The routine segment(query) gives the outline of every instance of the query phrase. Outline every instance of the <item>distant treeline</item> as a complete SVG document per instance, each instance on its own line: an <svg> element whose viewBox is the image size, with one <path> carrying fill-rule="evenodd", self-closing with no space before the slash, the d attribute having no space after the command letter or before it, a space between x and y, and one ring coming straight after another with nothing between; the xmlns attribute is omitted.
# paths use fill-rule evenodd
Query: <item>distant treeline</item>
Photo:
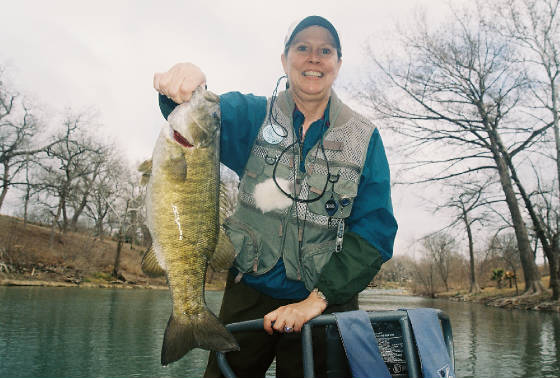
<svg viewBox="0 0 560 378"><path fill-rule="evenodd" d="M126 233L128 239L136 239L142 243L149 237L141 228L144 221L143 201L145 189L140 183L140 175L125 158L114 143L107 142L95 132L99 130L95 116L87 112L75 113L68 111L51 119L42 119L34 105L16 90L7 84L4 70L0 69L0 211L2 211L8 192L13 191L11 198L16 194L21 198L14 215L39 223L51 225L50 245L56 232L64 233L70 230L90 229L100 238L116 232Z"/></svg>

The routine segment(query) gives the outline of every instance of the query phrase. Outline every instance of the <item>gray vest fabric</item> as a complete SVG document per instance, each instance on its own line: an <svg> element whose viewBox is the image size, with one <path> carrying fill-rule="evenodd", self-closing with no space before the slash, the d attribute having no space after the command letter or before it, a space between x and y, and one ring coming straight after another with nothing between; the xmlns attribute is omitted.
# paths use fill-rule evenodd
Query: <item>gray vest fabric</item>
<svg viewBox="0 0 560 378"><path fill-rule="evenodd" d="M270 121L267 116L259 131L240 182L238 204L235 213L225 221L224 228L236 250L235 267L239 272L260 275L270 271L282 257L288 279L303 281L308 290L312 290L324 265L328 262L336 247L336 233L339 223L344 221L350 214L357 191L371 136L375 128L369 121L345 105L332 92L329 116L330 126L323 136L324 156L319 142L307 153L304 173L299 170L299 148L297 144L290 148L296 138L292 123L294 103L289 92L281 92L272 110L275 120L284 127L274 126L278 133L286 136L277 144L268 143L263 134ZM281 210L273 210L263 213L256 205L254 194L256 185L272 179L275 168L275 178L289 180L292 196L294 189L298 198L308 200L320 197L317 201L306 203L294 203ZM333 198L339 208L330 217L324 205ZM331 181L327 180L330 171Z"/></svg>

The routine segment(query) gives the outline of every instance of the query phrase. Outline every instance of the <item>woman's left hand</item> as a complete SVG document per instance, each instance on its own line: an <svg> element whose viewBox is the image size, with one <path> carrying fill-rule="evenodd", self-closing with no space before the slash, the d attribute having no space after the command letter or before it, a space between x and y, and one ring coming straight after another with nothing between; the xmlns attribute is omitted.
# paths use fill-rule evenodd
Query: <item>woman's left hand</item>
<svg viewBox="0 0 560 378"><path fill-rule="evenodd" d="M288 333L293 331L300 332L305 323L315 317L323 313L327 306L326 301L318 296L315 292L311 292L309 296L305 300L295 303L280 307L264 316L264 328L267 333L272 335L274 331Z"/></svg>

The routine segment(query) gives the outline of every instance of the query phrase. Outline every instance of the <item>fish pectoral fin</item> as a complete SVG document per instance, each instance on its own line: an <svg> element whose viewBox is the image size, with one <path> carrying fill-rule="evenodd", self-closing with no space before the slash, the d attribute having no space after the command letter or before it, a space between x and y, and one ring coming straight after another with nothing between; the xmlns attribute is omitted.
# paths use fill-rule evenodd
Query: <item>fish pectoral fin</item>
<svg viewBox="0 0 560 378"><path fill-rule="evenodd" d="M228 270L231 266L235 257L235 251L234 247L229 238L221 228L220 230L215 250L209 262L210 265L214 271L218 272L222 272Z"/></svg>
<svg viewBox="0 0 560 378"><path fill-rule="evenodd" d="M170 176L174 181L181 182L185 182L187 175L187 166L186 161L183 155L179 156L170 158L165 162L165 169Z"/></svg>
<svg viewBox="0 0 560 378"><path fill-rule="evenodd" d="M187 353L194 348L200 348L213 351L226 352L239 350L239 347L235 339L212 313L207 308L202 313L192 316L172 314L169 320L165 331L161 355L161 364L164 366L181 358Z"/></svg>
<svg viewBox="0 0 560 378"><path fill-rule="evenodd" d="M142 259L141 266L142 271L147 275L151 277L159 277L165 275L165 271L158 262L153 245L146 251Z"/></svg>

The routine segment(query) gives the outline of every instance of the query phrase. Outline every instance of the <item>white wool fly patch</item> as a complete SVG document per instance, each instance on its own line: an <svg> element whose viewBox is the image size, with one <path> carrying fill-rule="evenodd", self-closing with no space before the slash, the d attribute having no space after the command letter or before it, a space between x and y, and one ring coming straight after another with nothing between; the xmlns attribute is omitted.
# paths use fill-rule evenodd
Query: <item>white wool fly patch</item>
<svg viewBox="0 0 560 378"><path fill-rule="evenodd" d="M274 210L280 210L286 208L292 204L292 200L281 192L276 185L273 179L270 178L255 186L254 195L256 206L264 213ZM282 189L287 193L291 193L289 180L278 178L276 180Z"/></svg>

